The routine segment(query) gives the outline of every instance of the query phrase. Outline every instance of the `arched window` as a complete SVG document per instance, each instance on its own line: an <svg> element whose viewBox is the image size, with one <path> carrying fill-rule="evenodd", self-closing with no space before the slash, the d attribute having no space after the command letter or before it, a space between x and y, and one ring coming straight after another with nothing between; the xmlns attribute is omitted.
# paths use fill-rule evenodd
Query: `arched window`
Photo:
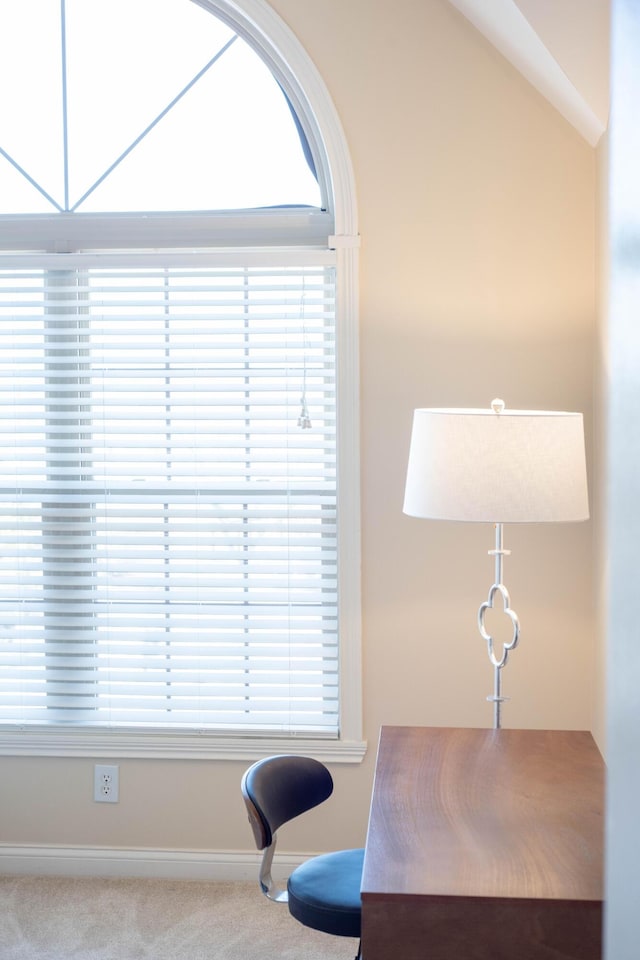
<svg viewBox="0 0 640 960"><path fill-rule="evenodd" d="M307 139L283 90L269 68L234 29L196 3L176 0L42 0L34 5L17 4L0 14L5 20L1 34L0 81L12 94L0 103L0 146L5 162L0 165L1 213L101 212L234 209L283 206L322 206L311 153L306 163L298 134Z"/></svg>
<svg viewBox="0 0 640 960"><path fill-rule="evenodd" d="M108 743L142 756L153 731L153 752L240 755L259 737L270 748L287 738L338 758L360 755L355 205L345 141L322 81L290 31L261 0L40 0L0 12L0 68L13 95L0 105L0 515L2 633L0 637L0 747L13 752L90 752Z"/></svg>

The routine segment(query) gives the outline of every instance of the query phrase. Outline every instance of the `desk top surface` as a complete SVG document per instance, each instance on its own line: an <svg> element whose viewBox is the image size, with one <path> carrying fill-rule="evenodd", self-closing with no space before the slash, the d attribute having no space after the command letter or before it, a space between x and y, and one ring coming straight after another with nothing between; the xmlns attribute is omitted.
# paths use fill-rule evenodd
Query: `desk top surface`
<svg viewBox="0 0 640 960"><path fill-rule="evenodd" d="M578 731L495 730L455 728L382 727L369 823L362 888L363 899L394 896L474 897L601 901L603 888L604 763L590 733Z"/></svg>

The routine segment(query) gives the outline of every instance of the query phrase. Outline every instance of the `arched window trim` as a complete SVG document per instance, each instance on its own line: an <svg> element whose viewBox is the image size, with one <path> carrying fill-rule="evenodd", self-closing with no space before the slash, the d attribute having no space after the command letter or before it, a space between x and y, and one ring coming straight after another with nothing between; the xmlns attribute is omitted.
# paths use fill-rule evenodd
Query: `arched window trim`
<svg viewBox="0 0 640 960"><path fill-rule="evenodd" d="M264 0L193 0L229 23L262 55L285 90L308 138L327 211L323 212L299 209L278 212L284 231L278 235L278 245L327 247L334 252L338 278L336 302L338 321L338 394L341 413L338 434L338 485L340 502L339 563L341 570L339 604L341 627L341 695L342 729L340 741L295 740L296 749L333 762L360 762L367 747L362 738L360 567L358 316L358 245L356 197L352 166L340 120L321 76L295 35ZM283 749L283 739L272 737L166 734L71 730L62 736L59 731L42 731L23 736L8 735L0 738L0 752L9 755L161 757L247 759ZM216 223L225 233L223 220L235 222L239 235L256 216L266 224L266 216L274 211L234 211L222 214L194 215L193 223L205 229ZM328 226L333 228L325 242L316 234L310 242L310 235L284 238L297 215L313 223L314 214L321 217L320 235L324 238ZM17 218L0 217L0 250L9 246L3 236L12 235L12 247L15 252ZM91 245L88 234L76 247L65 238L48 248L60 254ZM31 255L0 254L0 265L15 265ZM84 221L91 231L102 218L72 215L78 223ZM27 235L34 235L32 221L21 250L29 250ZM197 246L210 246L216 234L208 233L209 244L190 243ZM45 231L52 218L43 217L40 225ZM108 218L117 223L118 215Z"/></svg>
<svg viewBox="0 0 640 960"><path fill-rule="evenodd" d="M285 90L304 128L313 154L323 199L334 217L334 231L335 235L355 238L357 234L357 213L354 177L345 137L339 117L322 77L305 50L285 22L264 0L193 0L201 6L215 13L243 36L265 60Z"/></svg>

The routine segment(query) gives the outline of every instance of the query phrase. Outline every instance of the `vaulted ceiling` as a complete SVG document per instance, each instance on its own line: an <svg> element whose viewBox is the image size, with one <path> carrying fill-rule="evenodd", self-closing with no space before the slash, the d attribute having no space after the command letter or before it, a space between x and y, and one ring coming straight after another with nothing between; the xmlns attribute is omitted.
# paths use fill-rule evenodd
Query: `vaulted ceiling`
<svg viewBox="0 0 640 960"><path fill-rule="evenodd" d="M581 134L592 146L596 145L606 128L608 120L609 86L609 0L449 0Z"/></svg>

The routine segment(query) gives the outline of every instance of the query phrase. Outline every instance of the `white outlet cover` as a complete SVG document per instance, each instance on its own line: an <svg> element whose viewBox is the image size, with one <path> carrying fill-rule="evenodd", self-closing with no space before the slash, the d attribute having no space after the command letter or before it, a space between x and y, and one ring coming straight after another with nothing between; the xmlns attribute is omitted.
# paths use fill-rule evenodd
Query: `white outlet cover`
<svg viewBox="0 0 640 960"><path fill-rule="evenodd" d="M118 765L95 764L94 769L94 802L100 802L115 803L119 802L119 769Z"/></svg>

